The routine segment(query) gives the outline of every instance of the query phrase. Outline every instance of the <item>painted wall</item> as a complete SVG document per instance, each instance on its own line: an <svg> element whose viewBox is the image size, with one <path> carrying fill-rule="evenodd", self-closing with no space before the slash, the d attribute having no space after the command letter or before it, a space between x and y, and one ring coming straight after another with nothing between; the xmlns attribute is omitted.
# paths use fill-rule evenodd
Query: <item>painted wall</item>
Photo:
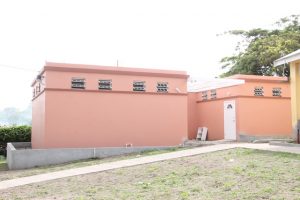
<svg viewBox="0 0 300 200"><path fill-rule="evenodd" d="M237 107L238 121L238 134L242 135L261 136L282 136L291 137L292 128L291 123L291 113L290 98L278 98L280 99L272 98L238 98Z"/></svg>
<svg viewBox="0 0 300 200"><path fill-rule="evenodd" d="M172 146L181 144L187 137L188 128L187 113L188 107L186 87L187 76L185 72L158 70L130 69L132 68L99 67L99 70L93 66L87 66L87 68L80 68L76 65L75 70L72 64L59 65L55 68L52 67L57 65L52 63L51 67L45 66L45 70L47 74L45 78L46 85L43 93L45 100L45 112L41 114L41 109L34 106L33 123L33 138L42 138L39 140L33 139L32 144L33 148L60 148L83 147L121 147L127 144L135 146ZM71 81L72 77L86 78L86 89L71 89ZM98 91L98 79L112 79L112 91ZM132 91L132 85L133 81L146 81L146 92L136 92ZM156 87L157 82L168 82L168 93L156 93ZM43 135L38 127L44 125L37 120L42 114L45 120ZM41 94L33 100L33 104L37 104L40 100Z"/></svg>
<svg viewBox="0 0 300 200"><path fill-rule="evenodd" d="M199 124L198 123L198 116L197 118L198 111L197 104L198 94L196 93L188 93L188 139L192 139L196 138L196 135Z"/></svg>
<svg viewBox="0 0 300 200"><path fill-rule="evenodd" d="M43 92L39 95L40 96L33 101L32 102L32 134L31 139L33 146L33 148L40 148L44 146L45 140L45 93Z"/></svg>
<svg viewBox="0 0 300 200"><path fill-rule="evenodd" d="M293 137L296 138L297 138L297 123L299 119L300 121L300 91L299 93L300 85L300 76L299 78L300 70L300 65L299 61L295 61L290 63L290 74L291 92L291 103L292 115L292 119Z"/></svg>
<svg viewBox="0 0 300 200"><path fill-rule="evenodd" d="M208 127L208 140L215 140L224 139L224 101L231 100L236 100L236 115L237 139L241 135L263 137L273 136L276 137L291 137L292 128L291 121L290 90L289 83L285 78L277 77L260 77L248 75L237 75L230 78L236 78L245 80L245 84L221 88L216 89L217 93L217 99L210 99L210 91L206 91L208 96L208 100L203 100L202 96L202 92L193 93L193 95L189 95L189 103L196 102L196 107L188 106L196 110L189 110L189 116L192 118L192 123L189 122L189 139L196 139L197 128L203 126ZM262 97L254 96L254 87L264 87L264 96ZM271 89L280 87L282 91L281 97L273 97ZM196 114L191 115L190 113L196 113Z"/></svg>
<svg viewBox="0 0 300 200"><path fill-rule="evenodd" d="M135 146L163 146L178 145L186 138L187 128L187 105L186 96L159 95L137 94L108 93L88 92L57 91L47 91L47 122L46 126L47 134L45 140L45 148L62 147L103 147L124 146L129 143Z"/></svg>
<svg viewBox="0 0 300 200"><path fill-rule="evenodd" d="M215 100L213 101L207 101L199 103L198 101L197 106L197 111L198 127L206 127L208 128L208 132L207 139L210 140L219 140L224 139L224 117L223 104L223 100ZM194 132L193 138L197 137L196 136L196 132Z"/></svg>

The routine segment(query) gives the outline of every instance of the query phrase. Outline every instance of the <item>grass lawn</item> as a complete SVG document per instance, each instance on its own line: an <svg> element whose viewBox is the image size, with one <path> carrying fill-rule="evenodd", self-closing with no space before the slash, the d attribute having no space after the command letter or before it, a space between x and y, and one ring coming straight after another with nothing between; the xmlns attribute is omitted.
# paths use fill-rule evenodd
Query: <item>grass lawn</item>
<svg viewBox="0 0 300 200"><path fill-rule="evenodd" d="M216 200L233 199L300 199L300 155L239 148L177 159L143 165L84 175L61 179L42 183L23 186L1 191L0 195L2 199L75 199L79 200L90 199L144 199L148 200L161 199L177 199L181 200L192 199Z"/></svg>
<svg viewBox="0 0 300 200"><path fill-rule="evenodd" d="M6 170L7 169L6 164L5 158L2 156L0 156L0 171Z"/></svg>
<svg viewBox="0 0 300 200"><path fill-rule="evenodd" d="M181 148L177 147L179 148L172 148L164 150L149 150L141 152L140 154L134 153L126 155L110 157L101 159L91 159L72 162L64 164L55 165L42 167L38 167L30 169L20 170L11 170L13 171L8 170L4 157L0 157L0 181L16 178L34 175L51 172L63 170L68 169L81 167L100 164L102 163L133 158L144 156L152 155L169 152L183 150L187 148Z"/></svg>

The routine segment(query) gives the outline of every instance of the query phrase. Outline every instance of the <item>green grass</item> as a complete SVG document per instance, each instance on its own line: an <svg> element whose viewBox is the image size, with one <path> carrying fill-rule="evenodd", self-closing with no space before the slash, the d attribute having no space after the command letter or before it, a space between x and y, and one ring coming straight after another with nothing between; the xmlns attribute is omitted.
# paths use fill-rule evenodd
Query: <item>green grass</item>
<svg viewBox="0 0 300 200"><path fill-rule="evenodd" d="M57 171L68 169L81 167L100 164L102 163L133 158L144 156L154 155L164 153L183 150L187 148L181 147L173 147L175 148L170 148L163 150L149 150L143 151L139 153L134 153L125 155L117 156L110 157L101 159L93 159L81 160L67 163L63 164L46 166L42 167L38 167L30 169L20 170L8 170L4 157L0 157L0 181L16 178L28 176Z"/></svg>
<svg viewBox="0 0 300 200"><path fill-rule="evenodd" d="M5 157L0 155L0 171L6 170L7 168L6 161Z"/></svg>
<svg viewBox="0 0 300 200"><path fill-rule="evenodd" d="M190 200L198 199L209 200L253 199L296 199L300 200L300 155L238 148L206 154L163 161L154 163L90 174L72 177L14 188L8 190L2 191L1 196L4 199L103 199L130 199L134 200L167 199Z"/></svg>

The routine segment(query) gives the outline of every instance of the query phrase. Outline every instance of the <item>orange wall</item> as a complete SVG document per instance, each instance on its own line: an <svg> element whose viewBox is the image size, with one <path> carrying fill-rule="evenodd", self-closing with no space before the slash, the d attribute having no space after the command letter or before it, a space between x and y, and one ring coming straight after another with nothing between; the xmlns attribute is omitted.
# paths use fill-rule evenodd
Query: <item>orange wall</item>
<svg viewBox="0 0 300 200"><path fill-rule="evenodd" d="M207 127L208 129L208 140L217 140L224 139L224 121L223 100L216 100L214 101L209 101L198 103L197 104L197 115L198 127ZM194 132L193 138L197 137L196 136L196 132Z"/></svg>
<svg viewBox="0 0 300 200"><path fill-rule="evenodd" d="M197 104L197 93L189 93L188 96L188 139L194 139L196 136L196 134L198 126L198 120L197 113L198 115Z"/></svg>
<svg viewBox="0 0 300 200"><path fill-rule="evenodd" d="M35 148L39 148L44 146L45 138L45 94L43 91L39 96L39 97L35 99L32 103L32 147Z"/></svg>
<svg viewBox="0 0 300 200"><path fill-rule="evenodd" d="M271 80L268 81L268 77L263 77L264 80L246 80L245 84L227 87L216 89L217 93L217 99L210 99L210 90L207 90L208 100L202 100L202 92L192 93L188 95L189 101L188 99L189 104L196 104L193 102L197 102L196 105L189 105L189 139L196 139L197 127L202 127L204 126L208 128L208 140L215 140L224 139L224 112L223 107L224 101L231 100L236 100L236 106L237 138L239 138L239 134L245 134L251 136L291 136L291 117L290 94L290 89L289 82L280 80L272 80L275 79L283 79L278 77L270 77ZM264 89L264 97L254 97L254 88L262 86ZM272 97L272 89L276 87L280 87L282 91L281 97ZM246 76L251 78L256 76Z"/></svg>
<svg viewBox="0 0 300 200"><path fill-rule="evenodd" d="M292 130L291 119L291 110L290 99L284 98L277 99L275 98L238 98L238 120L239 134L251 135L256 136L286 136L291 137Z"/></svg>
<svg viewBox="0 0 300 200"><path fill-rule="evenodd" d="M108 74L94 73L90 73L80 72L82 73L74 72L47 71L47 88L71 89L71 81L72 77L78 77L86 79L86 90L95 90L99 92L98 87L98 79L112 79L112 91L132 91L132 87L133 81L145 81L146 87L146 92L156 92L156 86L157 82L168 82L169 93L177 93L176 88L178 88L182 94L187 92L186 79L184 78L156 77L154 76L140 76L130 75Z"/></svg>
<svg viewBox="0 0 300 200"><path fill-rule="evenodd" d="M221 88L216 89L217 93L217 98L229 98L239 96L248 96L253 97L254 95L254 88L257 87L263 86L264 90L264 97L272 97L272 89L278 87L280 87L282 92L281 95L283 97L290 97L290 87L289 82L261 82L256 82L252 81L250 82L246 81L246 83L241 85L232 86ZM202 92L197 93L198 97L197 101L202 101ZM210 98L210 90L207 91L208 97L209 100ZM279 98L281 97L276 97Z"/></svg>
<svg viewBox="0 0 300 200"><path fill-rule="evenodd" d="M171 146L181 144L187 137L188 127L187 76L185 72L161 70L150 70L126 68L87 66L87 69L75 64L75 68L70 64L58 64L58 68L45 66L44 71L44 77L43 81L46 83L44 91L33 99L33 119L32 144L33 148L47 148L92 147L103 147L124 146L129 143L135 146ZM71 77L76 77L85 78L86 84L86 89L71 89ZM98 91L98 79L112 79L112 91ZM146 81L146 92L136 92L132 91L132 85L133 81ZM168 82L168 93L157 93L156 88L157 82ZM38 83L34 82L33 87Z"/></svg>
<svg viewBox="0 0 300 200"><path fill-rule="evenodd" d="M125 146L125 144L130 143L134 146L167 146L180 144L187 136L187 97L184 95L179 96L167 95L129 94L111 93L85 92L63 91L47 91L47 105L46 109L47 115L46 128L47 132L45 140L45 148L64 147L78 147Z"/></svg>

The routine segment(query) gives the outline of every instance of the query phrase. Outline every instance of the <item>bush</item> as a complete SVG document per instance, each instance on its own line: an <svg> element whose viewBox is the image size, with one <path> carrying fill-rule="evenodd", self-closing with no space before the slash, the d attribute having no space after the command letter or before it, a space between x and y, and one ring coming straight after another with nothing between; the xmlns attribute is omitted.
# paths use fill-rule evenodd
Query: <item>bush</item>
<svg viewBox="0 0 300 200"><path fill-rule="evenodd" d="M6 147L7 143L12 142L30 142L31 140L31 127L29 126L13 126L11 127L0 127L0 155L6 155Z"/></svg>

